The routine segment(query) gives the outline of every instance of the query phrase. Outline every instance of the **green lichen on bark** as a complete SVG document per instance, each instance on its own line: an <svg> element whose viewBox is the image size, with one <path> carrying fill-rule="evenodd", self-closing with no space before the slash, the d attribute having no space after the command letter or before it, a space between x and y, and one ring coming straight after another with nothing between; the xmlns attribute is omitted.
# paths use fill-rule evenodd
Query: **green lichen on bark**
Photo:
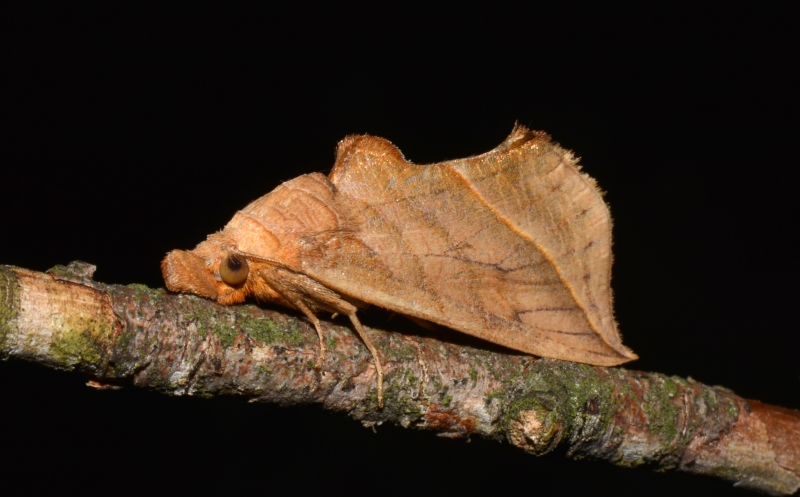
<svg viewBox="0 0 800 497"><path fill-rule="evenodd" d="M561 437L574 442L578 440L597 436L608 428L620 403L618 398L613 394L613 386L598 375L598 370L589 365L544 359L536 362L534 368L523 376L523 384L526 393L511 405L506 412L504 426L518 419L519 413L529 407L539 409L543 406L556 413L564 428Z"/></svg>
<svg viewBox="0 0 800 497"><path fill-rule="evenodd" d="M62 331L57 338L54 339L50 349L51 356L61 367L69 369L77 365L82 364L96 367L102 362L102 355L96 343L89 334L82 332L82 330L73 328L69 328Z"/></svg>
<svg viewBox="0 0 800 497"><path fill-rule="evenodd" d="M102 349L111 343L112 335L112 328L110 324L102 321L82 319L74 320L64 320L58 323L58 332L54 334L54 338L50 347L50 356L55 362L56 366L65 369L72 369L76 366L86 370L99 371L106 368L107 358Z"/></svg>
<svg viewBox="0 0 800 497"><path fill-rule="evenodd" d="M531 370L523 374L523 383L492 394L504 401L511 399L500 426L509 440L536 454L546 453L561 442L567 442L569 455L576 457L599 457L627 467L656 463L663 469L677 468L682 453L699 431L712 433L727 432L740 415L733 393L719 387L711 387L676 377L628 371L620 368L603 368L542 358ZM641 433L629 439L625 427L641 422ZM712 427L705 425L709 419L715 420Z"/></svg>
<svg viewBox="0 0 800 497"><path fill-rule="evenodd" d="M404 419L408 423L415 421L420 418L423 413L419 402L421 386L419 378L415 375L413 370L409 368L399 368L385 378L384 389L384 394L385 410Z"/></svg>
<svg viewBox="0 0 800 497"><path fill-rule="evenodd" d="M181 301L186 307L183 313L187 324L194 323L198 334L204 337L210 333L218 338L223 348L230 348L238 336L244 334L264 345L279 343L290 346L299 346L305 343L306 339L300 326L296 321L292 320L285 323L278 323L272 319L254 315L252 306L220 307L216 309L208 306L207 302L192 296L180 296Z"/></svg>
<svg viewBox="0 0 800 497"><path fill-rule="evenodd" d="M58 278L62 278L67 279L75 276L74 272L67 266L61 265L59 264L48 269L46 272L52 276Z"/></svg>
<svg viewBox="0 0 800 497"><path fill-rule="evenodd" d="M16 277L6 266L0 266L0 354L4 354L4 352L8 338L12 332L19 302L19 285Z"/></svg>
<svg viewBox="0 0 800 497"><path fill-rule="evenodd" d="M399 346L396 344L383 343L382 341L377 341L376 346L389 361L402 362L415 362L417 359L417 352L415 346L403 343Z"/></svg>
<svg viewBox="0 0 800 497"><path fill-rule="evenodd" d="M136 302L146 301L157 302L160 297L167 295L163 289L152 289L143 284L132 283L124 287L133 291L133 297Z"/></svg>
<svg viewBox="0 0 800 497"><path fill-rule="evenodd" d="M225 323L215 323L210 326L210 331L219 338L223 348L228 348L232 346L237 336L241 334L237 329Z"/></svg>
<svg viewBox="0 0 800 497"><path fill-rule="evenodd" d="M468 374L472 382L473 387L477 382L477 372L474 368L470 368L468 372Z"/></svg>
<svg viewBox="0 0 800 497"><path fill-rule="evenodd" d="M292 346L298 346L304 343L306 339L299 325L294 321L290 322L288 326L281 326L273 320L268 318L259 318L248 316L243 313L237 313L236 322L241 333L245 333L257 341L266 344L280 343Z"/></svg>
<svg viewBox="0 0 800 497"><path fill-rule="evenodd" d="M526 397L513 402L509 407L506 413L507 431L509 437L513 436L510 427L510 423L521 421L523 417L535 417L540 425L535 437L527 437L525 450L536 455L542 455L552 451L562 438L563 430L563 424L557 411L552 406L552 402L544 402L540 399L535 397Z"/></svg>
<svg viewBox="0 0 800 497"><path fill-rule="evenodd" d="M663 442L663 449L665 453L678 436L681 410L672 400L678 391L677 386L671 379L658 375L652 375L650 387L644 394L642 408L647 415L647 426L652 433L657 434Z"/></svg>

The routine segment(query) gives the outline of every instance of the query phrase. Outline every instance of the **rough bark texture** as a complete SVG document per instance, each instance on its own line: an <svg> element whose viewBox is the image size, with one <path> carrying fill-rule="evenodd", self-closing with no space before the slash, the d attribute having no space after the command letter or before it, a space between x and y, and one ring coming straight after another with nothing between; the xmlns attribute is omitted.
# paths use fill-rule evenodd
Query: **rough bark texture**
<svg viewBox="0 0 800 497"><path fill-rule="evenodd" d="M172 295L138 285L120 286L100 284L90 279L94 268L82 262L41 273L0 265L0 354L89 374L95 386L129 383L174 395L242 395L254 401L284 404L320 403L327 409L344 411L366 424L392 422L455 437L474 435L506 440L532 454L543 454L564 443L573 457L588 456L627 466L648 465L722 477L742 486L775 494L792 494L800 488L800 412L743 399L728 390L676 377L495 352L428 338L369 329L385 365L385 409L377 409L375 370L365 347L348 327L325 321L328 354L323 364L317 364L318 342L315 330L305 320L249 305L225 307L194 296Z"/></svg>

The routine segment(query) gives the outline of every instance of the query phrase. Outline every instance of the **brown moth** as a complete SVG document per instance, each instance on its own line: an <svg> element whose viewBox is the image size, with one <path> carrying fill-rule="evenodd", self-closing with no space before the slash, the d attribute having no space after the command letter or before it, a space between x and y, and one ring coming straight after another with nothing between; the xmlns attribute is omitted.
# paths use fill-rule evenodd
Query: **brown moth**
<svg viewBox="0 0 800 497"><path fill-rule="evenodd" d="M638 358L622 344L612 312L611 269L611 216L593 179L581 172L573 155L550 141L548 135L518 125L507 139L494 150L475 157L422 166L409 163L390 141L370 136L348 136L338 144L335 165L328 176L317 173L303 175L285 183L237 212L227 226L190 251L172 250L161 263L168 290L192 293L226 304L240 303L250 296L299 310L314 324L320 340L320 360L324 360L324 338L316 313L323 311L347 315L375 359L379 402L382 406L382 370L377 351L356 316L357 309L368 303L415 318L430 321L525 353L608 367Z"/></svg>

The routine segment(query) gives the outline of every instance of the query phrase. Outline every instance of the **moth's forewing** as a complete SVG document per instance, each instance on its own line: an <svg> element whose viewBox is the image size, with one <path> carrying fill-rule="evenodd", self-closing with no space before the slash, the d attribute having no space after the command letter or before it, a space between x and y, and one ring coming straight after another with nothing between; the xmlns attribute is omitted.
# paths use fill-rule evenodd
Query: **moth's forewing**
<svg viewBox="0 0 800 497"><path fill-rule="evenodd" d="M546 135L533 133L518 128L497 152L470 159L452 161L447 164L468 180L470 190L532 249L527 252L541 254L558 273L558 284L568 295L568 299L586 319L591 329L630 360L636 357L622 347L613 314L610 280L612 260L611 239L612 222L610 213L594 180L579 171L572 153L551 142ZM534 320L558 321L558 311L542 311Z"/></svg>
<svg viewBox="0 0 800 497"><path fill-rule="evenodd" d="M360 230L340 234L335 246L315 257L300 256L303 272L339 292L403 314L426 319L511 348L538 355L601 365L616 365L637 357L620 343L611 308L610 276L610 218L606 207L591 181L576 169L572 156L543 137L519 128L499 149L475 158L420 167L406 162L396 148L387 141L371 137L356 137L344 142L331 178L336 193L333 206L364 214Z"/></svg>

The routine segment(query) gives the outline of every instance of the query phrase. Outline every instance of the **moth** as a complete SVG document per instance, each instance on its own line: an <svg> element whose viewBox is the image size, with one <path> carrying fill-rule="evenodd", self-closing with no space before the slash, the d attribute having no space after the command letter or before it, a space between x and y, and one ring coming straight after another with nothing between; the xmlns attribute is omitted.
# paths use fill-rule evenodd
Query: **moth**
<svg viewBox="0 0 800 497"><path fill-rule="evenodd" d="M518 125L501 145L483 155L429 165L414 165L388 140L367 135L347 137L338 144L335 163L329 175L308 173L286 182L244 208L222 229L190 251L175 250L166 255L161 266L168 290L196 294L226 305L240 303L250 296L299 310L313 323L319 337L320 359L324 362L325 346L317 313L324 311L346 315L372 355L377 375L378 400L382 407L383 370L377 350L357 317L357 310L372 304L413 318L432 322L529 354L603 366L618 365L638 357L622 344L613 315L611 282L611 215L593 179L581 171L572 153L553 143L547 135Z"/></svg>

